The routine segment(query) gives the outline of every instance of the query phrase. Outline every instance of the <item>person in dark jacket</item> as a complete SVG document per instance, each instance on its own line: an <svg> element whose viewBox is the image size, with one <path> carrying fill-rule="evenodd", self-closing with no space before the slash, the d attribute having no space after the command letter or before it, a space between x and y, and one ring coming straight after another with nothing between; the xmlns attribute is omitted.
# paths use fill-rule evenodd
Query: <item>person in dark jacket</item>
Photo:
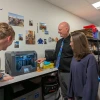
<svg viewBox="0 0 100 100"><path fill-rule="evenodd" d="M89 49L88 41L84 33L80 32L72 32L71 35L70 45L71 45L74 55L74 57L72 59L70 73L70 79L68 92L69 100L97 100L96 97L97 97L98 87L98 65L96 60L94 56Z"/></svg>
<svg viewBox="0 0 100 100"><path fill-rule="evenodd" d="M36 61L39 63L43 62L44 60L49 61L53 61L58 59L58 55L61 48L62 42L63 41L62 51L60 56L59 65L57 68L58 68L58 73L60 85L61 87L62 95L64 99L64 100L68 100L67 92L68 90L69 77L70 69L70 64L73 56L73 52L70 45L70 37L69 33L70 27L68 23L66 22L61 22L58 27L58 32L62 38L57 42L54 55L52 55L46 58L40 58Z"/></svg>

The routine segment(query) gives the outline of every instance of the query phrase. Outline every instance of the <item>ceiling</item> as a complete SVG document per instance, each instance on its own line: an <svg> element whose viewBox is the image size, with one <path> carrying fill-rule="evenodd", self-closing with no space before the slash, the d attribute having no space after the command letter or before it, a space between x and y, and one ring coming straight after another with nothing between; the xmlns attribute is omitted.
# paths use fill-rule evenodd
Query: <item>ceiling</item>
<svg viewBox="0 0 100 100"><path fill-rule="evenodd" d="M96 10L91 4L95 3L96 2L100 1L100 0L44 0L46 1L53 4L54 5L59 7L71 13L73 13L73 14L78 16L96 25L100 26L100 10Z"/></svg>

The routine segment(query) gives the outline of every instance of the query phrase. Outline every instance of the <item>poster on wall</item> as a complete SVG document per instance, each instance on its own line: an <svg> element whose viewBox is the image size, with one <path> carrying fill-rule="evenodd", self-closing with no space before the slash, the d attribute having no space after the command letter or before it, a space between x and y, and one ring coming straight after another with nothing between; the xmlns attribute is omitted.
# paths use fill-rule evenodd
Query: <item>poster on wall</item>
<svg viewBox="0 0 100 100"><path fill-rule="evenodd" d="M38 22L37 24L37 34L38 32Z"/></svg>
<svg viewBox="0 0 100 100"><path fill-rule="evenodd" d="M52 37L49 37L48 40L48 42L52 42Z"/></svg>
<svg viewBox="0 0 100 100"><path fill-rule="evenodd" d="M39 38L37 42L39 43L37 44L43 44L43 42L44 42L42 38Z"/></svg>
<svg viewBox="0 0 100 100"><path fill-rule="evenodd" d="M9 25L16 26L24 27L24 16L19 15L12 13L9 12L8 15L8 21Z"/></svg>
<svg viewBox="0 0 100 100"><path fill-rule="evenodd" d="M39 25L40 30L42 30L44 32L47 28L46 24L44 23L40 23L40 27Z"/></svg>
<svg viewBox="0 0 100 100"><path fill-rule="evenodd" d="M19 41L15 41L17 42L14 42L14 48L19 48Z"/></svg>
<svg viewBox="0 0 100 100"><path fill-rule="evenodd" d="M27 30L26 33L26 44L35 44L35 32L30 30Z"/></svg>
<svg viewBox="0 0 100 100"><path fill-rule="evenodd" d="M55 39L55 43L56 42L59 40L57 36Z"/></svg>
<svg viewBox="0 0 100 100"><path fill-rule="evenodd" d="M44 39L44 44L47 44L47 39Z"/></svg>
<svg viewBox="0 0 100 100"><path fill-rule="evenodd" d="M29 20L29 26L33 26L33 20Z"/></svg>
<svg viewBox="0 0 100 100"><path fill-rule="evenodd" d="M45 34L48 35L50 33L46 30L45 29Z"/></svg>
<svg viewBox="0 0 100 100"><path fill-rule="evenodd" d="M20 41L23 41L23 34L18 34L18 37Z"/></svg>
<svg viewBox="0 0 100 100"><path fill-rule="evenodd" d="M54 42L55 41L54 38L50 37L48 38L48 42Z"/></svg>

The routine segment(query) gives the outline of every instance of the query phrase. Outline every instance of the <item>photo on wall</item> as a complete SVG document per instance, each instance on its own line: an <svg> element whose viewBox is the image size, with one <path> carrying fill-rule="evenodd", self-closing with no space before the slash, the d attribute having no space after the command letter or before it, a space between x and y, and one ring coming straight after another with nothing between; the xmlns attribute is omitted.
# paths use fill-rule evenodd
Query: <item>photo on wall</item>
<svg viewBox="0 0 100 100"><path fill-rule="evenodd" d="M19 48L19 41L15 41L17 42L14 42L14 48Z"/></svg>
<svg viewBox="0 0 100 100"><path fill-rule="evenodd" d="M38 22L37 24L37 34L38 32Z"/></svg>
<svg viewBox="0 0 100 100"><path fill-rule="evenodd" d="M8 15L8 21L9 25L16 26L24 27L24 16L19 15L12 13L9 12Z"/></svg>
<svg viewBox="0 0 100 100"><path fill-rule="evenodd" d="M27 30L26 33L26 44L35 44L35 32L30 30Z"/></svg>
<svg viewBox="0 0 100 100"><path fill-rule="evenodd" d="M57 36L55 39L55 43L56 42L59 40Z"/></svg>
<svg viewBox="0 0 100 100"><path fill-rule="evenodd" d="M50 33L46 30L45 29L45 34L48 35Z"/></svg>
<svg viewBox="0 0 100 100"><path fill-rule="evenodd" d="M43 42L44 42L42 38L39 38L37 42L39 43L37 44L43 44Z"/></svg>
<svg viewBox="0 0 100 100"><path fill-rule="evenodd" d="M54 42L56 40L54 38L50 37L48 38L48 42Z"/></svg>
<svg viewBox="0 0 100 100"><path fill-rule="evenodd" d="M48 40L48 42L52 42L52 37L49 37Z"/></svg>
<svg viewBox="0 0 100 100"><path fill-rule="evenodd" d="M47 44L47 39L44 39L44 44Z"/></svg>
<svg viewBox="0 0 100 100"><path fill-rule="evenodd" d="M29 26L33 26L33 20L29 20Z"/></svg>
<svg viewBox="0 0 100 100"><path fill-rule="evenodd" d="M0 8L0 10L3 10L3 8Z"/></svg>
<svg viewBox="0 0 100 100"><path fill-rule="evenodd" d="M18 37L20 41L23 41L23 34L18 34Z"/></svg>
<svg viewBox="0 0 100 100"><path fill-rule="evenodd" d="M39 25L40 30L42 30L43 31L47 29L47 27L45 23L40 23L40 27Z"/></svg>

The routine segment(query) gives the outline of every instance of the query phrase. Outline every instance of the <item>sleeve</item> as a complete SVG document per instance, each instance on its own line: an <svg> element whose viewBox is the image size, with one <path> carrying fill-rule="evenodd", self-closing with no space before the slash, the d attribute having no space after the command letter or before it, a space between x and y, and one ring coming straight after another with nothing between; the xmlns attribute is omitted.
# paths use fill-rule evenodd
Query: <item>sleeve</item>
<svg viewBox="0 0 100 100"><path fill-rule="evenodd" d="M57 42L54 54L50 56L46 57L46 61L52 61L56 60L57 50L58 42Z"/></svg>
<svg viewBox="0 0 100 100"><path fill-rule="evenodd" d="M72 99L73 98L74 98L73 88L72 81L72 72L70 68L70 75L69 80L68 93L68 97Z"/></svg>
<svg viewBox="0 0 100 100"><path fill-rule="evenodd" d="M91 56L89 59L87 70L87 72L86 77L87 75L86 83L84 87L83 92L82 100L96 100L97 96L98 88L98 82L99 84L98 79L98 65L96 60L94 56Z"/></svg>

